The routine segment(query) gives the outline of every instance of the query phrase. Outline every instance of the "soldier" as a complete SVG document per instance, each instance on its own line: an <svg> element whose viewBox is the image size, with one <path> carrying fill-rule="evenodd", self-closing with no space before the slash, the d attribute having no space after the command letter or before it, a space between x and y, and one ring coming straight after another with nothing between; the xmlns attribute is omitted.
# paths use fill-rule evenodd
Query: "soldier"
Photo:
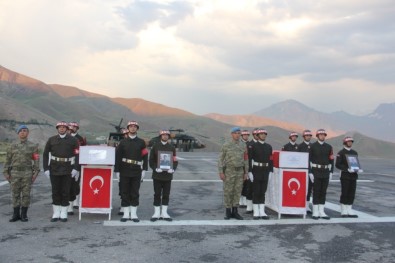
<svg viewBox="0 0 395 263"><path fill-rule="evenodd" d="M253 212L253 200L252 202L253 196L253 184L250 180L249 178L246 179L248 187L247 185L246 203L247 205L246 210L246 214L252 214ZM252 133L253 137L251 141L247 143L248 155L250 155L250 150L251 152L252 145L258 141L257 131L260 129L255 127Z"/></svg>
<svg viewBox="0 0 395 263"><path fill-rule="evenodd" d="M243 182L243 186L239 203L239 207L246 207L247 205L247 201L246 197L248 193L248 189L249 183L248 185L248 180L246 180ZM241 131L241 141L247 144L248 146L250 133L248 130L245 130Z"/></svg>
<svg viewBox="0 0 395 263"><path fill-rule="evenodd" d="M248 162L248 155L246 145L244 142L240 141L241 131L239 127L233 127L231 131L232 140L226 143L222 146L218 161L218 166L219 176L224 183L224 200L226 211L224 219L234 218L238 220L243 220L243 217L238 214L238 208L243 182L243 180L247 180Z"/></svg>
<svg viewBox="0 0 395 263"><path fill-rule="evenodd" d="M312 182L314 183L313 188L313 213L312 218L316 220L320 218L329 220L331 218L325 214L324 209L325 205L327 188L331 177L332 177L334 166L334 161L333 150L332 146L325 142L325 139L327 135L326 131L323 129L318 129L316 133L317 141L311 145L309 156L309 176Z"/></svg>
<svg viewBox="0 0 395 263"><path fill-rule="evenodd" d="M341 179L340 177L341 185L341 194L340 198L341 208L341 217L349 217L356 218L358 217L351 208L354 202L355 195L358 176L358 171L359 173L364 172L360 169L354 170L348 164L346 157L350 155L358 156L358 154L355 150L351 149L354 141L352 137L346 136L343 141L344 148L338 152L336 160L336 166L341 172Z"/></svg>
<svg viewBox="0 0 395 263"><path fill-rule="evenodd" d="M149 166L153 171L152 176L153 180L154 196L154 213L151 219L152 223L153 222L157 221L160 217L167 221L172 221L172 219L167 212L171 187L171 182L173 178L173 174L177 168L178 162L176 159L176 151L175 147L168 143L170 135L170 130L161 130L159 133L160 139L160 143L156 143L151 149L149 157ZM158 160L161 156L158 155L162 152L167 152L172 156L171 161L172 163L171 168L166 170L161 168L158 164Z"/></svg>
<svg viewBox="0 0 395 263"><path fill-rule="evenodd" d="M79 206L79 202L80 186L80 178L79 176L76 182L76 180L72 180L71 184L70 193L70 204L68 208L68 212L69 216L74 214L73 208L78 210ZM74 137L78 140L80 146L84 146L87 145L86 138L82 137L78 132L79 128L79 124L76 122L70 122L69 125L70 135Z"/></svg>
<svg viewBox="0 0 395 263"><path fill-rule="evenodd" d="M148 151L146 147L145 141L137 136L137 132L139 128L138 122L134 121L129 121L127 127L129 133L128 138L121 140L116 150L116 161L114 170L116 177L120 179L121 197L121 204L124 212L120 222L125 222L130 219L134 222L139 222L137 214L137 208L139 204L139 191L142 179L143 179L148 168Z"/></svg>
<svg viewBox="0 0 395 263"><path fill-rule="evenodd" d="M289 142L283 146L282 151L285 151L298 152L298 146L296 142L297 138L298 138L298 134L295 132L290 132L289 137Z"/></svg>
<svg viewBox="0 0 395 263"><path fill-rule="evenodd" d="M58 134L49 138L45 146L43 157L43 162L44 172L48 179L50 177L52 188L53 214L51 222L55 222L59 220L63 222L67 222L68 209L70 197L70 189L72 181L78 181L80 168L79 163L79 144L77 139L69 134L67 134L68 127L68 123L61 121L56 124L56 127Z"/></svg>
<svg viewBox="0 0 395 263"><path fill-rule="evenodd" d="M123 138L128 138L129 131L127 130L129 129L122 129L121 131L123 135ZM121 196L121 191L120 178L116 178L118 179L119 193L120 198ZM123 215L123 208L124 207L120 206L120 211L119 209L118 215Z"/></svg>
<svg viewBox="0 0 395 263"><path fill-rule="evenodd" d="M124 138L127 138L129 133L128 129L122 129L122 133Z"/></svg>
<svg viewBox="0 0 395 263"><path fill-rule="evenodd" d="M298 151L301 152L309 153L311 144L312 132L309 130L307 129L303 131L303 141L298 147ZM311 214L311 210L309 205L311 197L311 195L313 187L313 183L309 176L308 183L308 187L306 199L306 209L307 213Z"/></svg>
<svg viewBox="0 0 395 263"><path fill-rule="evenodd" d="M262 219L270 219L265 212L265 194L267 189L269 177L273 171L272 148L265 140L267 135L267 131L263 129L258 129L256 133L258 137L258 141L251 146L251 150L249 152L249 171L248 175L253 185L253 220Z"/></svg>
<svg viewBox="0 0 395 263"><path fill-rule="evenodd" d="M9 222L15 222L19 220L26 223L28 220L27 213L30 202L30 198L31 186L37 178L39 171L39 160L38 145L28 141L29 130L26 125L20 125L16 131L20 140L12 144L7 150L6 159L3 172L5 179L8 180L11 186L13 209L13 215Z"/></svg>

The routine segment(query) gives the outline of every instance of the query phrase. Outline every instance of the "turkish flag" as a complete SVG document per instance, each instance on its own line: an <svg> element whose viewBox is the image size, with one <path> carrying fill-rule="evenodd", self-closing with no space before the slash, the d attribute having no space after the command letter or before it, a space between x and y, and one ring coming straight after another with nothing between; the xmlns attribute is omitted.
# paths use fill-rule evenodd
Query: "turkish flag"
<svg viewBox="0 0 395 263"><path fill-rule="evenodd" d="M291 207L304 208L306 205L306 199L307 171L296 171L282 170L282 174L283 178L282 183L282 207Z"/></svg>
<svg viewBox="0 0 395 263"><path fill-rule="evenodd" d="M98 168L82 167L82 174L83 174L81 182L81 208L110 208L111 188L112 179L111 176L112 169L107 167L103 168Z"/></svg>

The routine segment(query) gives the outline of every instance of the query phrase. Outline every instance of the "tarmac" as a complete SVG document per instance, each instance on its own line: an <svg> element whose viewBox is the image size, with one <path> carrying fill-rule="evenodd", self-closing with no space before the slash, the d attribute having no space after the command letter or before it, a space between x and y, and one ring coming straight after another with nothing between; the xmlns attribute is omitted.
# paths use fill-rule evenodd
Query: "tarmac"
<svg viewBox="0 0 395 263"><path fill-rule="evenodd" d="M117 213L119 209L118 180L113 181L112 213L110 221L108 215L82 213L80 221L77 209L66 223L59 222L51 223L52 210L50 182L42 175L35 181L32 192L32 203L28 213L29 222L8 222L12 212L9 184L0 175L0 262L197 262L395 262L395 196L394 191L395 185L394 160L367 158L359 158L364 171L359 178L355 203L353 207L359 218L341 218L339 211L340 184L339 174L335 173L329 186L327 195L326 212L332 218L328 220L314 220L308 215L305 219L299 215L282 215L280 220L276 212L266 209L271 220L252 220L252 216L245 214L245 208L238 209L245 220L223 220L224 214L222 184L217 173L217 161L218 153L194 152L179 152L179 166L174 176L168 213L174 218L172 222L161 221L149 222L153 212L153 187L149 171L141 187L140 194L140 205L137 213L141 221L136 223L130 221L122 223Z"/></svg>

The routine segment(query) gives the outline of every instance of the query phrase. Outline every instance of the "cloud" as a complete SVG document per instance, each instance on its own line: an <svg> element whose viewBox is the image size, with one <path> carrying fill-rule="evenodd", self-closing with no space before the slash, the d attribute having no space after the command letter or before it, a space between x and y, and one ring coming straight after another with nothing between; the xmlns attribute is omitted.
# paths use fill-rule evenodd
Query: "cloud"
<svg viewBox="0 0 395 263"><path fill-rule="evenodd" d="M149 25L154 22L158 22L163 27L169 27L175 25L189 15L193 14L193 8L191 4L185 1L179 1L169 2L164 4L152 1L133 1L125 7L119 7L118 10L119 15L123 18L128 28L132 30L133 32L137 32L148 28Z"/></svg>
<svg viewBox="0 0 395 263"><path fill-rule="evenodd" d="M139 97L201 114L209 112L230 113L250 113L286 99L296 99L319 110L368 111L381 102L395 102L395 60L393 16L395 8L391 0L370 1L366 0L333 1L295 0L241 1L237 0L143 1L121 0L63 1L61 7L57 1L46 0L0 1L0 54L3 66L49 83L56 83L74 86L113 97Z"/></svg>

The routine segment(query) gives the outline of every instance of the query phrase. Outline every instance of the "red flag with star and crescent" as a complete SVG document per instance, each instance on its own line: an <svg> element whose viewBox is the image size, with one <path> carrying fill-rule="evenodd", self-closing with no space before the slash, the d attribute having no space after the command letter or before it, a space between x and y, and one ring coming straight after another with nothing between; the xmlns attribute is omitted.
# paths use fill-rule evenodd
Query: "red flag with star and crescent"
<svg viewBox="0 0 395 263"><path fill-rule="evenodd" d="M86 208L110 208L111 186L111 168L95 168L83 167L82 169L83 175L81 183L81 207Z"/></svg>
<svg viewBox="0 0 395 263"><path fill-rule="evenodd" d="M304 208L306 205L306 195L307 171L292 171L282 170L283 174L282 191L283 195L282 196L282 207L291 207Z"/></svg>

